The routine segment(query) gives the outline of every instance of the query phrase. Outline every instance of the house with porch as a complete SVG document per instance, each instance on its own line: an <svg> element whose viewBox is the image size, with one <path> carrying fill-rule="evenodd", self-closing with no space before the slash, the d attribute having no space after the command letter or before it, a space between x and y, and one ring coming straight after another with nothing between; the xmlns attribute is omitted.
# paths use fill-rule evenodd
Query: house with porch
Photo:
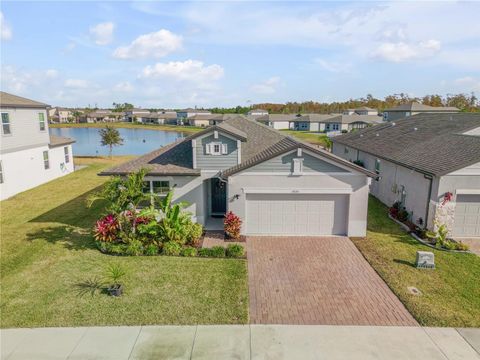
<svg viewBox="0 0 480 360"><path fill-rule="evenodd" d="M147 168L146 187L153 196L164 196L169 189L174 191L174 201L186 201L194 220L211 230L223 229L223 217L227 211L232 211L243 219L242 235L334 235L365 236L369 185L376 174L330 153L282 134L276 130L242 116L236 116L217 125L211 126L195 134L101 173L102 176L118 175L123 176L143 168Z"/></svg>
<svg viewBox="0 0 480 360"><path fill-rule="evenodd" d="M411 116L401 120L386 123L333 138L333 153L346 160L362 164L365 168L378 174L378 178L371 183L370 193L388 206L398 201L409 213L411 220L422 227L432 228L434 220L446 224L452 236L460 238L472 237L480 238L480 114L470 113L425 113Z"/></svg>

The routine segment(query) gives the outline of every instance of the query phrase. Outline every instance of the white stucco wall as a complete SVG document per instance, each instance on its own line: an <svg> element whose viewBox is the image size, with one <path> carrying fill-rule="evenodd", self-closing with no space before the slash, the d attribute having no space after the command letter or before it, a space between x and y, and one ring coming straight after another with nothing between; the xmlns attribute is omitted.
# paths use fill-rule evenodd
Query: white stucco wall
<svg viewBox="0 0 480 360"><path fill-rule="evenodd" d="M289 121L275 121L273 122L272 123L274 128L278 130L287 129L289 129Z"/></svg>
<svg viewBox="0 0 480 360"><path fill-rule="evenodd" d="M347 214L348 228L348 236L355 236L362 237L366 235L367 208L368 206L368 184L367 177L362 174L329 174L293 176L286 174L275 175L248 173L240 173L230 177L228 183L227 204L228 210L232 211L244 220L246 216L246 192L250 189L263 190L267 193L276 189L291 189L293 194L297 191L308 193L308 190L324 190L331 193L339 193L343 191L351 191L349 202L349 213Z"/></svg>
<svg viewBox="0 0 480 360"><path fill-rule="evenodd" d="M70 162L65 164L64 146L50 148L46 145L29 149L1 154L0 157L2 166L4 181L0 186L1 199L3 200L23 191L30 189L57 178L68 174L74 171L72 147L68 144ZM44 169L43 151L49 150L49 155L50 169Z"/></svg>

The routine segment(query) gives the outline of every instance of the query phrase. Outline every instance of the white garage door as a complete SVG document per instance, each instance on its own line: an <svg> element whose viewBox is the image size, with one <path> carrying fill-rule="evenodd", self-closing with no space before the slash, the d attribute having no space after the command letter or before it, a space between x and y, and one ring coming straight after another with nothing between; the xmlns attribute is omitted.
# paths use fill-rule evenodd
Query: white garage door
<svg viewBox="0 0 480 360"><path fill-rule="evenodd" d="M348 205L348 195L302 194L247 194L246 211L246 233L250 235L331 235L345 235L347 231Z"/></svg>
<svg viewBox="0 0 480 360"><path fill-rule="evenodd" d="M480 237L480 195L468 195L457 195L455 210L454 222L453 235L459 237Z"/></svg>

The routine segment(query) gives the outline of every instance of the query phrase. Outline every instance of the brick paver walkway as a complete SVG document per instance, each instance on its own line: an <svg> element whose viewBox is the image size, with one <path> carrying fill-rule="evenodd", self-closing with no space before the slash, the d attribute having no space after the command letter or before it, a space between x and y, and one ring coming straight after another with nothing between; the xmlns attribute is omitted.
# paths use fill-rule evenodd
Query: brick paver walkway
<svg viewBox="0 0 480 360"><path fill-rule="evenodd" d="M248 272L250 299L250 321L254 324L320 324L343 325L388 325L413 326L418 325L411 315L347 237L247 237Z"/></svg>

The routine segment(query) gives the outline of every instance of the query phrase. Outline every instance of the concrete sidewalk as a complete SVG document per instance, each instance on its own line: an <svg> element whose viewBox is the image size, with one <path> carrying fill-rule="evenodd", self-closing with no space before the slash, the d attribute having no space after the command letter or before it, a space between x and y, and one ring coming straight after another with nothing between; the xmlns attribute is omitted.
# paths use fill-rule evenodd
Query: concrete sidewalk
<svg viewBox="0 0 480 360"><path fill-rule="evenodd" d="M248 325L202 326L152 326L10 329L1 329L1 359L26 359L30 360L43 359L232 359L356 359L437 360L480 359L480 329L427 328L415 327L326 326L318 325L293 326L289 325Z"/></svg>

